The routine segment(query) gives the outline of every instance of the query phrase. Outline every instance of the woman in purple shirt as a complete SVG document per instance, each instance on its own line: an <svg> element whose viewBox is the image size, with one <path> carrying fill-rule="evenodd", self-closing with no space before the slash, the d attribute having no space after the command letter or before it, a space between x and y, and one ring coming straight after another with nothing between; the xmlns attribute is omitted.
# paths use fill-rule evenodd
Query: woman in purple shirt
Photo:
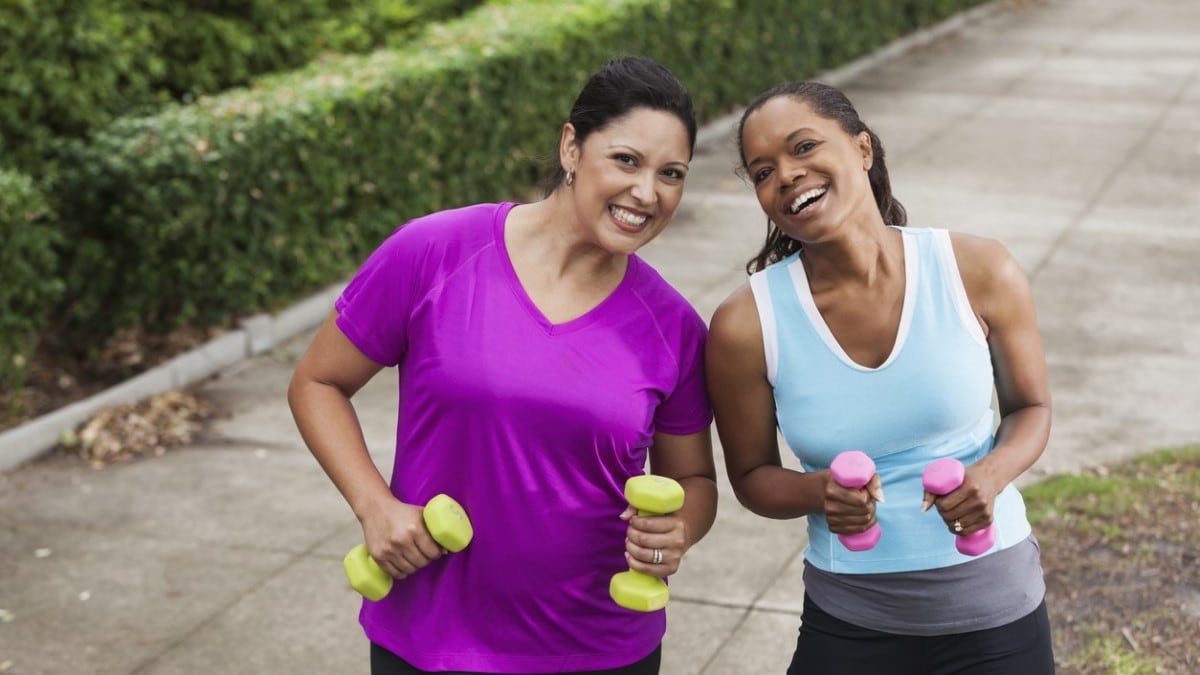
<svg viewBox="0 0 1200 675"><path fill-rule="evenodd" d="M629 568L662 578L675 573L685 552L709 530L715 516L716 492L703 368L706 326L694 309L635 253L664 229L680 203L697 127L689 95L668 69L644 57L614 59L587 82L562 128L559 156L544 199L530 204L480 204L421 217L402 226L370 256L346 289L295 370L288 397L301 435L362 524L367 550L396 581L382 601L364 600L360 619L369 640L374 673L657 673L666 610L642 613L618 607L607 593L611 575ZM399 368L399 402L395 460L389 481L374 468L350 399L358 389L388 365ZM641 518L628 509L622 489L627 478L644 473L647 460L652 473L676 478L686 491L685 505L675 514ZM422 525L421 505L440 492L458 500L473 522L474 538L465 550L447 556Z"/></svg>

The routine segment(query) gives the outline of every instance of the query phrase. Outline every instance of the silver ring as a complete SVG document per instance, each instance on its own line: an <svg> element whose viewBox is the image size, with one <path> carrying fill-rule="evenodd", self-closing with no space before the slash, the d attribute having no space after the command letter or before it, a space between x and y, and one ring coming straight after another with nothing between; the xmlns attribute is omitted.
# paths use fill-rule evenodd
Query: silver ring
<svg viewBox="0 0 1200 675"><path fill-rule="evenodd" d="M653 553L651 564L661 564L663 560L663 554L662 549L655 548L652 553Z"/></svg>
<svg viewBox="0 0 1200 675"><path fill-rule="evenodd" d="M963 526L959 520L955 520L953 523L953 528L956 533L961 533L963 530Z"/></svg>

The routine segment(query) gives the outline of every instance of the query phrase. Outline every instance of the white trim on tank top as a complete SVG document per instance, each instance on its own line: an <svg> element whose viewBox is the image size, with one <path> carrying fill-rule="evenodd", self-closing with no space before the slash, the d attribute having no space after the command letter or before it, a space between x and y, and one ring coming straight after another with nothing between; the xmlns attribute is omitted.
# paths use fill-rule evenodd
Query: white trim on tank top
<svg viewBox="0 0 1200 675"><path fill-rule="evenodd" d="M905 287L900 322L892 349L885 361L877 367L872 368L864 366L852 360L835 338L816 305L812 295L801 259L803 253L787 266L798 299L810 323L831 352L846 365L859 371L870 372L886 368L896 359L902 350L910 331L919 282L919 252L912 236L900 228L896 228L901 230L905 264Z"/></svg>
<svg viewBox="0 0 1200 675"><path fill-rule="evenodd" d="M959 317L971 338L981 345L987 346L987 339L971 306L961 275L948 231L943 229L934 229L933 233L943 271L943 276L951 286L951 290Z"/></svg>
<svg viewBox="0 0 1200 675"><path fill-rule="evenodd" d="M765 269L751 275L750 284L757 309L762 332L768 382L774 387L776 382L778 359L778 346L777 329L773 304L771 300L769 287Z"/></svg>

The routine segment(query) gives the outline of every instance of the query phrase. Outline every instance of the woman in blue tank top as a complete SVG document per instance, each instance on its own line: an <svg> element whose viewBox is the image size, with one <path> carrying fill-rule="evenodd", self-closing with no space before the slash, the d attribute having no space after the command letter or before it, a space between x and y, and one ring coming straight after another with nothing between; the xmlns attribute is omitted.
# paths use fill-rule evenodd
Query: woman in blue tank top
<svg viewBox="0 0 1200 675"><path fill-rule="evenodd" d="M994 240L908 226L904 208L893 198L881 143L841 91L815 82L794 82L766 91L742 114L738 136L742 167L769 221L764 249L747 265L752 278L722 303L711 320L706 372L729 479L742 505L769 518L807 518L809 541L805 556L805 604L790 673L930 674L935 673L1052 673L1054 668L1039 552L1014 480L1036 462L1047 444L1052 415L1045 362L1029 280L1004 246ZM859 483L830 470L835 458L848 450L859 450L870 459ZM943 486L923 480L929 466L966 467ZM801 461L802 471L782 468L777 433ZM995 393L1000 420L991 407Z"/></svg>

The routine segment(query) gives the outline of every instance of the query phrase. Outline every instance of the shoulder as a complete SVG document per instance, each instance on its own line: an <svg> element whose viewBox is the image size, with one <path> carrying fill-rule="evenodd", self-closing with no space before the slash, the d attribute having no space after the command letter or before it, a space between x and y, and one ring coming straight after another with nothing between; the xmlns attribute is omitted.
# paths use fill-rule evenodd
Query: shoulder
<svg viewBox="0 0 1200 675"><path fill-rule="evenodd" d="M1007 247L997 239L950 231L949 236L957 262L964 276L965 282L968 275L978 281L990 281L1009 273L1020 270L1017 262Z"/></svg>
<svg viewBox="0 0 1200 675"><path fill-rule="evenodd" d="M633 289L639 301L648 312L659 318L672 318L690 327L704 327L704 321L694 307L681 292L666 280L659 271L635 255L629 258L630 271L635 275Z"/></svg>
<svg viewBox="0 0 1200 675"><path fill-rule="evenodd" d="M717 347L723 346L736 348L752 344L761 345L762 334L758 309L750 282L746 281L723 300L714 312L710 322L710 343Z"/></svg>
<svg viewBox="0 0 1200 675"><path fill-rule="evenodd" d="M406 222L395 231L393 236L411 240L426 239L445 239L465 234L476 233L481 235L490 236L492 226L499 215L511 208L511 204L495 203L483 203L435 212L415 218Z"/></svg>
<svg viewBox="0 0 1200 675"><path fill-rule="evenodd" d="M949 236L962 280L968 296L981 312L986 315L988 307L1015 292L1025 293L1028 288L1028 278L1016 259L1005 245L996 239L951 231Z"/></svg>
<svg viewBox="0 0 1200 675"><path fill-rule="evenodd" d="M387 260L405 260L407 265L424 265L436 261L450 262L492 244L494 240L493 226L497 218L512 206L507 204L477 204L433 213L409 220L394 230L378 248L374 256Z"/></svg>

